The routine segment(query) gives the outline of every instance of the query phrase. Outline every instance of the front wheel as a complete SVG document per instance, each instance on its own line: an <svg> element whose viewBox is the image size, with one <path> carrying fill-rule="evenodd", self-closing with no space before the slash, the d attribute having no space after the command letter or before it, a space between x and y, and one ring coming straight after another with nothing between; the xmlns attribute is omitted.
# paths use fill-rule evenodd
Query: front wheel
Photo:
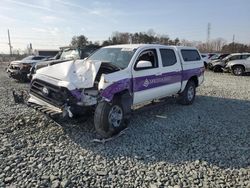
<svg viewBox="0 0 250 188"><path fill-rule="evenodd" d="M183 92L179 94L179 98L178 102L183 105L191 105L193 102L195 98L196 94L196 88L195 84L193 80L192 80L188 81L188 82Z"/></svg>
<svg viewBox="0 0 250 188"><path fill-rule="evenodd" d="M215 66L213 69L214 72L223 72L222 67L220 66Z"/></svg>
<svg viewBox="0 0 250 188"><path fill-rule="evenodd" d="M234 66L232 69L233 74L237 76L239 76L243 75L244 71L244 68L241 66Z"/></svg>
<svg viewBox="0 0 250 188"><path fill-rule="evenodd" d="M98 134L105 138L111 137L112 136L118 133L126 127L126 125L124 122L124 112L121 104L118 102L111 103L111 104L105 101L103 101L98 104L95 111L94 120L95 128Z"/></svg>

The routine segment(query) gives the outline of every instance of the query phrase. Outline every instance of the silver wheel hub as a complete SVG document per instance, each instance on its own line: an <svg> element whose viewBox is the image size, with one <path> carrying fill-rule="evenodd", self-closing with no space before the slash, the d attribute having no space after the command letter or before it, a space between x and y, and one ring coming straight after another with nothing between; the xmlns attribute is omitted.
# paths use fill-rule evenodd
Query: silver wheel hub
<svg viewBox="0 0 250 188"><path fill-rule="evenodd" d="M114 107L113 105L109 113L108 118L109 123L114 127L119 127L121 123L123 118L123 114L122 110L118 105L114 105Z"/></svg>
<svg viewBox="0 0 250 188"><path fill-rule="evenodd" d="M236 72L234 73L238 75L242 74L242 69L238 67L236 68L235 68L234 72Z"/></svg>
<svg viewBox="0 0 250 188"><path fill-rule="evenodd" d="M194 96L195 91L193 86L190 86L188 89L187 93L187 97L189 101L192 101Z"/></svg>

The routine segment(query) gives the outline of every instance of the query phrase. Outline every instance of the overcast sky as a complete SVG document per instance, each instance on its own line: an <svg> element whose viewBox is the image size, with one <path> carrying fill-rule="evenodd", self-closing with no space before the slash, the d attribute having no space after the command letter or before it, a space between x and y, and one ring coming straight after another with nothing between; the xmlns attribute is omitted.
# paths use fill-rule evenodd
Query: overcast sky
<svg viewBox="0 0 250 188"><path fill-rule="evenodd" d="M211 24L211 39L222 37L231 42L234 34L237 42L250 44L250 0L211 0L207 1L203 0L157 0L153 1L141 0L132 1L126 0L111 0L107 1L103 0L36 0L0 0L0 52L8 52L8 46L7 29L10 29L11 39L12 45L14 49L25 49L28 43L32 43L34 49L54 49L60 46L64 46L70 43L72 36L83 34L93 41L102 41L106 39L111 35L113 31L128 32L138 32L153 29L156 33L169 35L170 38L176 38L200 41L206 41L207 35L207 26L209 21Z"/></svg>

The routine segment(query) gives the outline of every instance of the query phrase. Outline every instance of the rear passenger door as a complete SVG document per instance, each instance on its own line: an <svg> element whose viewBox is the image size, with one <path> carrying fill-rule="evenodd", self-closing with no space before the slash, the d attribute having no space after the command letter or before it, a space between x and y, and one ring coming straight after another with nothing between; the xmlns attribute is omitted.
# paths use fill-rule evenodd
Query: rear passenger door
<svg viewBox="0 0 250 188"><path fill-rule="evenodd" d="M180 60L179 59L176 52L177 51L172 48L160 48L159 50L161 61L161 65L160 63L161 69L161 78L163 79L164 83L163 87L162 88L162 94L167 95L165 96L170 96L177 93L181 88L182 69Z"/></svg>

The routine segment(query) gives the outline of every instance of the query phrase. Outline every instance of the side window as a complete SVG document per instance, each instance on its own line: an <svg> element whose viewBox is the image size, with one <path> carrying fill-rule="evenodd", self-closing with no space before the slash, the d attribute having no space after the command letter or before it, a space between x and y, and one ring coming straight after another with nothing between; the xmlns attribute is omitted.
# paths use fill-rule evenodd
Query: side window
<svg viewBox="0 0 250 188"><path fill-rule="evenodd" d="M229 61L241 59L241 56L239 55L235 55L230 58L229 57Z"/></svg>
<svg viewBox="0 0 250 188"><path fill-rule="evenodd" d="M136 62L135 67L134 67L136 71L136 66L139 61L150 61L152 63L152 67L149 68L157 68L158 66L158 61L156 49L148 49L150 50L146 50L142 52L141 53L138 58Z"/></svg>
<svg viewBox="0 0 250 188"><path fill-rule="evenodd" d="M163 67L174 65L177 61L176 56L174 51L170 49L160 49L161 56L162 62Z"/></svg>
<svg viewBox="0 0 250 188"><path fill-rule="evenodd" d="M250 57L250 55L242 55L242 59L246 59L246 58Z"/></svg>
<svg viewBox="0 0 250 188"><path fill-rule="evenodd" d="M185 62L192 61L197 61L201 60L201 58L197 50L181 50L181 53L183 58Z"/></svg>
<svg viewBox="0 0 250 188"><path fill-rule="evenodd" d="M33 57L33 60L40 60L44 58L45 57L38 56L37 57Z"/></svg>

